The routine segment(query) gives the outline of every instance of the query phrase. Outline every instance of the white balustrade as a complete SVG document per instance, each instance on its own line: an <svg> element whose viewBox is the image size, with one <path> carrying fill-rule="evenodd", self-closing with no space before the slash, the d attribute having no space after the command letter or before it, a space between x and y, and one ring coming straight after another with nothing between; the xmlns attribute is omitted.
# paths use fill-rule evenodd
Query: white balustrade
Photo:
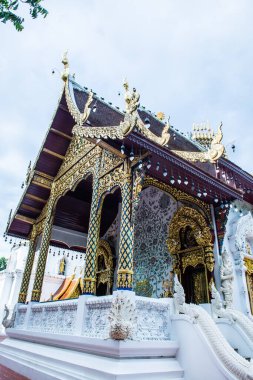
<svg viewBox="0 0 253 380"><path fill-rule="evenodd" d="M14 329L54 334L75 335L93 338L107 339L109 336L109 315L114 295L101 297L82 296L78 299L59 301L52 301L41 303L30 303L27 305L17 305L15 318ZM136 296L131 293L134 298L136 310L136 321L133 330L133 339L138 341L143 340L170 340L170 334L169 301Z"/></svg>

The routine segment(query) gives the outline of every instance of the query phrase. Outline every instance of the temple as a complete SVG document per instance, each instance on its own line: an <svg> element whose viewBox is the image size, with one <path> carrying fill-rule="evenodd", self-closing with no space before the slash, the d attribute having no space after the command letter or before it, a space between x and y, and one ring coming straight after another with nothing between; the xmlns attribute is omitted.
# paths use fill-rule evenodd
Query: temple
<svg viewBox="0 0 253 380"><path fill-rule="evenodd" d="M222 123L214 131L208 126L195 126L191 134L185 135L173 127L162 112L155 115L141 106L139 93L125 81L124 86L125 108L123 112L94 93L76 83L69 71L68 57L64 54L62 78L64 85L53 119L34 164L28 168L23 195L15 211L8 221L4 238L20 240L19 246L29 239L29 249L17 281L13 285L5 279L16 271L9 265L0 275L0 292L2 283L2 310L6 303L3 324L7 337L0 345L0 363L31 379L129 379L253 379L252 357L253 351L253 177L228 159L223 142Z"/></svg>

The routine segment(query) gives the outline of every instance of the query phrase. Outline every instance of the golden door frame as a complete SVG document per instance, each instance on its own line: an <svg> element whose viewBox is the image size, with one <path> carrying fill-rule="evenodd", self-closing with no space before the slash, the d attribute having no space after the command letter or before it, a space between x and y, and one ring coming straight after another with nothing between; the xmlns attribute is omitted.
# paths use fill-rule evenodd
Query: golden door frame
<svg viewBox="0 0 253 380"><path fill-rule="evenodd" d="M253 259L248 258L244 258L244 262L246 267L246 279L248 292L250 305L251 311L252 314L253 312Z"/></svg>
<svg viewBox="0 0 253 380"><path fill-rule="evenodd" d="M106 295L109 295L113 284L113 276L114 272L113 263L113 256L111 248L108 242L104 240L100 239L97 250L96 261L96 290L100 284L107 284L107 288ZM99 258L102 256L105 264L105 269L99 270L98 265L99 267Z"/></svg>
<svg viewBox="0 0 253 380"><path fill-rule="evenodd" d="M207 294L208 303L210 301L209 284L213 277L214 261L212 238L211 232L203 215L194 209L183 205L174 215L169 226L169 231L167 243L169 252L172 256L173 260L173 272L177 274L181 282L182 276L188 267L196 268L199 264L203 265L205 271ZM190 227L193 233L197 245L191 248L181 249L180 231L187 228L185 227Z"/></svg>

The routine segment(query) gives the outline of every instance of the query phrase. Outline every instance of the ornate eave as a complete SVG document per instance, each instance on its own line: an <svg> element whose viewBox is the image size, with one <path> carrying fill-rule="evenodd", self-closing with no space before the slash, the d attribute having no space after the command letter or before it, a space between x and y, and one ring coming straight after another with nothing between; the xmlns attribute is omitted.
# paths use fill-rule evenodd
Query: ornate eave
<svg viewBox="0 0 253 380"><path fill-rule="evenodd" d="M187 161L175 154L170 150L166 147L161 147L154 143L143 139L143 137L139 134L133 133L129 138L130 142L136 143L140 145L144 148L148 150L151 154L155 155L156 159L162 160L167 163L173 165L174 170L182 170L187 175L192 175L201 186L209 185L219 194L221 194L229 199L231 198L235 199L239 198L240 200L242 195L241 192L234 189L218 180L204 171L193 165ZM155 172L151 173L155 175ZM155 165L155 158L154 163Z"/></svg>
<svg viewBox="0 0 253 380"><path fill-rule="evenodd" d="M253 203L253 177L223 156L224 150L221 142L222 134L221 130L214 136L213 143L209 151L203 149L196 143L183 136L167 123L162 122L145 110L139 107L139 96L135 89L130 91L127 83L124 84L126 109L125 113L107 103L90 91L78 85L69 74L68 64L65 59L63 73L64 87L51 123L34 164L27 173L25 190L11 220L9 222L7 229L8 234L26 238L30 235L33 224L41 215L43 209L50 195L52 183L59 174L59 170L65 160L66 153L74 136L87 140L113 153L120 158L124 159L128 156L132 146L144 157L149 157L153 162L153 167L148 174L164 182L169 181L169 176L165 179L161 172L156 172L154 166L158 160L162 167L168 167L168 171L172 169L182 174L193 178L195 183L203 187L210 186L214 193L229 200L238 198ZM235 177L236 181L229 184L216 174L217 159L220 167ZM144 121L147 116L150 121L150 128L147 129ZM126 151L123 155L120 150L121 144L125 144ZM97 104L97 113L92 113L91 109ZM136 165L139 159L137 156L131 165ZM182 190L191 193L189 187ZM212 203L211 196L206 202ZM238 189L237 183L241 184Z"/></svg>

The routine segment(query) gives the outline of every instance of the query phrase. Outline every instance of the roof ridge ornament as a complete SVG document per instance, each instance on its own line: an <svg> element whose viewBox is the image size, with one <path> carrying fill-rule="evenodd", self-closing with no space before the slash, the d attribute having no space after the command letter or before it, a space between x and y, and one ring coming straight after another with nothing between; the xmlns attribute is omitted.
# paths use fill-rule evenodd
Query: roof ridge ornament
<svg viewBox="0 0 253 380"><path fill-rule="evenodd" d="M64 69L62 73L62 78L65 83L68 79L69 75L69 63L67 53L68 55L68 51L65 51L63 55L62 62L64 66Z"/></svg>
<svg viewBox="0 0 253 380"><path fill-rule="evenodd" d="M217 162L219 158L223 156L225 153L225 148L222 142L223 135L222 128L222 122L221 122L218 128L217 132L213 137L211 142L210 147L207 151L203 152L192 152L175 150L171 150L172 152L188 161L193 162L208 162L213 163Z"/></svg>
<svg viewBox="0 0 253 380"><path fill-rule="evenodd" d="M84 111L82 112L79 111L78 107L75 102L72 98L69 86L69 78L70 74L69 69L69 63L67 55L67 50L63 55L62 64L63 62L64 68L62 75L62 78L65 83L64 88L65 86L65 95L68 108L69 111L71 115L74 119L77 124L77 126L83 126L87 120L89 116L91 111L90 106L93 100L93 93L91 90L89 93L88 98L84 106Z"/></svg>
<svg viewBox="0 0 253 380"><path fill-rule="evenodd" d="M145 127L144 123L140 117L138 111L140 96L134 87L131 93L129 90L129 85L126 79L123 84L125 90L125 99L126 111L124 119L118 126L88 127L83 128L84 123L88 119L90 112L89 106L92 100L92 94L91 92L85 106L85 110L83 114L83 118L80 118L80 112L76 113L76 107L74 104L69 91L68 84L65 85L65 91L66 99L69 111L77 123L72 130L73 134L77 135L81 137L98 138L124 139L129 134L136 128L142 134L149 139L161 145L164 145L168 143L170 137L169 130L170 127L169 120L166 122L163 130L161 136L158 136ZM64 63L67 71L68 69L68 63L66 59L63 63ZM65 83L68 83L67 79Z"/></svg>
<svg viewBox="0 0 253 380"><path fill-rule="evenodd" d="M125 78L123 85L125 89L125 96L126 112L124 120L121 124L124 136L130 133L133 129L135 127L146 137L151 140L161 145L166 145L170 138L169 129L170 127L169 120L166 122L163 130L161 136L156 135L148 129L147 129L138 112L138 108L140 105L139 98L141 97L134 87L131 93L129 90L129 84Z"/></svg>
<svg viewBox="0 0 253 380"><path fill-rule="evenodd" d="M123 85L123 86L125 89L125 94L124 98L125 98L126 109L126 113L130 114L134 114L137 110L140 105L139 98L140 100L140 96L134 87L132 93L129 90L129 85L126 79L125 78Z"/></svg>

